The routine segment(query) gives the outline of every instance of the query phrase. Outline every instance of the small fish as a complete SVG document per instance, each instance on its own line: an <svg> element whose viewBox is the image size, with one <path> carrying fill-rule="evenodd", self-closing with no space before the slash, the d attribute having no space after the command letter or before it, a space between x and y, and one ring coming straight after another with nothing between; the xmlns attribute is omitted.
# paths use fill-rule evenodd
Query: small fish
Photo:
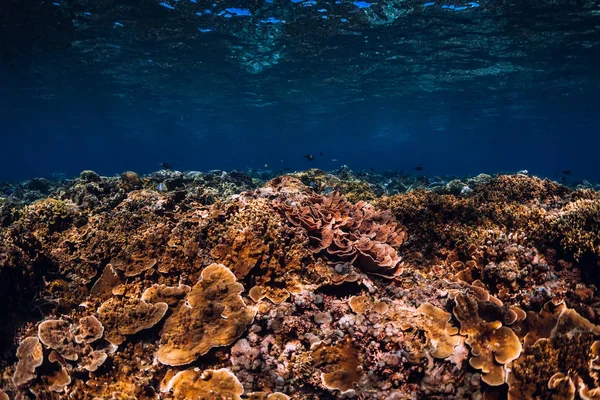
<svg viewBox="0 0 600 400"><path fill-rule="evenodd" d="M287 167L282 170L287 171L288 171L292 169L289 167Z"/></svg>
<svg viewBox="0 0 600 400"><path fill-rule="evenodd" d="M335 158L330 161L335 162L339 161L337 160L339 159L335 159Z"/></svg>
<svg viewBox="0 0 600 400"><path fill-rule="evenodd" d="M158 184L157 184L156 188L159 192L163 192L168 190L166 184L162 182Z"/></svg>
<svg viewBox="0 0 600 400"><path fill-rule="evenodd" d="M565 170L563 170L562 173L564 175L571 175L571 171L567 169Z"/></svg>
<svg viewBox="0 0 600 400"><path fill-rule="evenodd" d="M172 165L168 163L161 163L159 164L163 169L170 170L172 169Z"/></svg>
<svg viewBox="0 0 600 400"><path fill-rule="evenodd" d="M564 176L562 176L560 180L562 181L560 182L565 182L566 181L566 177Z"/></svg>
<svg viewBox="0 0 600 400"><path fill-rule="evenodd" d="M264 164L263 168L266 169L268 169L268 164Z"/></svg>
<svg viewBox="0 0 600 400"><path fill-rule="evenodd" d="M423 167L421 166L417 166L413 168L415 169L414 170L418 171L422 171L423 169Z"/></svg>
<svg viewBox="0 0 600 400"><path fill-rule="evenodd" d="M319 152L319 156L323 156L323 152Z"/></svg>
<svg viewBox="0 0 600 400"><path fill-rule="evenodd" d="M314 156L312 154L308 154L303 157L310 161L313 161L314 160Z"/></svg>
<svg viewBox="0 0 600 400"><path fill-rule="evenodd" d="M370 170L371 172L375 172L375 169L371 167Z"/></svg>

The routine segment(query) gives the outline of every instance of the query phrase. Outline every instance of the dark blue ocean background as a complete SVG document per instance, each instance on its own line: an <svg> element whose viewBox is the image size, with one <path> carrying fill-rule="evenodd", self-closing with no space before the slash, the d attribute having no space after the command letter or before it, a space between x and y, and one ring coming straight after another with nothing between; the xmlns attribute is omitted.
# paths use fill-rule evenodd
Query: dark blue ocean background
<svg viewBox="0 0 600 400"><path fill-rule="evenodd" d="M142 174L159 169L159 162L169 162L177 170L271 170L319 168L329 170L348 164L352 169L411 171L419 165L427 175L468 175L526 170L536 175L560 179L564 170L572 171L567 179L599 181L598 154L600 150L600 6L594 1L451 2L253 1L133 1L4 1L0 8L0 130L0 180L11 181L64 174L70 177L87 168L108 176L130 169ZM313 162L303 156L313 154Z"/></svg>

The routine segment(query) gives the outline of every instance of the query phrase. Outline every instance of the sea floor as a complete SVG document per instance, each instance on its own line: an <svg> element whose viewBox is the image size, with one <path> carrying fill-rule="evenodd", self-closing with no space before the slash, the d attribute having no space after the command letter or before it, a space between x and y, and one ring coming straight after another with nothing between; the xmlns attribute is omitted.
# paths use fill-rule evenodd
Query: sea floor
<svg viewBox="0 0 600 400"><path fill-rule="evenodd" d="M142 176L130 171L116 177L104 177L86 170L77 179L35 179L20 184L0 184L0 292L5 303L0 314L0 399L478 399L600 399L600 196L593 184L567 185L522 173L464 178L434 177L344 169L331 172L310 170L275 176L269 172L241 173L160 171Z"/></svg>

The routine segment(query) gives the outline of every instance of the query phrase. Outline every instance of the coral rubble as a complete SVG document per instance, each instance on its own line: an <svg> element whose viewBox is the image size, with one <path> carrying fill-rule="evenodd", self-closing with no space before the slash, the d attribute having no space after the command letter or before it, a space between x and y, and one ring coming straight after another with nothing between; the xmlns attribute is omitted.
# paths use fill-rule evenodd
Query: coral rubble
<svg viewBox="0 0 600 400"><path fill-rule="evenodd" d="M575 189L522 174L479 177L393 193L376 182L346 170L333 174L311 170L260 182L240 174L159 172L144 177L129 171L111 179L85 170L79 178L58 184L43 180L28 183L30 190L46 194L34 202L10 200L0 203L0 278L5 310L0 316L0 399L342 399L349 398L372 399L600 399L600 298L597 289L600 278L600 195L588 189Z"/></svg>

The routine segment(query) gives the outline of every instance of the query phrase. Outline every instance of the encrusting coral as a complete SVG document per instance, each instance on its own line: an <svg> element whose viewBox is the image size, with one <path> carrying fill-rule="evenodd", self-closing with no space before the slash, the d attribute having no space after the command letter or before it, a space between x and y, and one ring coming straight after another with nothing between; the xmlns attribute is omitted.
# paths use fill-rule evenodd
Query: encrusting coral
<svg viewBox="0 0 600 400"><path fill-rule="evenodd" d="M482 176L396 193L389 189L418 187L418 179L353 173L346 168L332 174L316 170L277 177L263 184L241 173L182 173L170 170L143 176L127 172L122 177L106 178L89 171L63 185L33 181L38 201L31 203L0 202L0 286L7 311L0 314L0 340L6 350L0 356L0 399L267 399L515 399L600 399L600 283L599 194L587 189L571 189L554 182L525 175Z"/></svg>

